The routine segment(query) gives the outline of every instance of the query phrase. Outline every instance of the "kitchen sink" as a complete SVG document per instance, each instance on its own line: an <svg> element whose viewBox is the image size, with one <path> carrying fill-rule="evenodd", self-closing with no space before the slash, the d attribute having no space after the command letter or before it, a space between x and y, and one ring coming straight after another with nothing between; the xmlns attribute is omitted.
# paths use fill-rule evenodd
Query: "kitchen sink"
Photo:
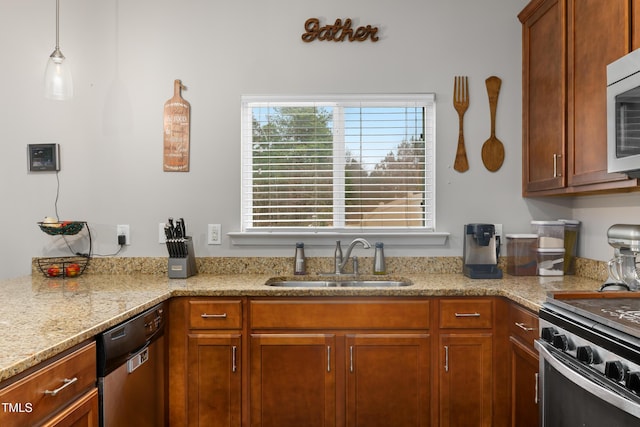
<svg viewBox="0 0 640 427"><path fill-rule="evenodd" d="M356 279L334 280L307 280L285 279L270 279L264 284L268 286L281 287L309 288L332 287L375 287L382 288L411 286L412 282L405 280L360 280Z"/></svg>

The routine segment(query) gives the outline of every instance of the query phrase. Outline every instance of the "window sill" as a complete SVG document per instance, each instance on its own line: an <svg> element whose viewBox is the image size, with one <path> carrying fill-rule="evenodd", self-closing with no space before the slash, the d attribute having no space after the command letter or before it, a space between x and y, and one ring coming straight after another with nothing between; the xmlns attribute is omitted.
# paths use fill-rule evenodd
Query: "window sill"
<svg viewBox="0 0 640 427"><path fill-rule="evenodd" d="M420 232L416 231L396 232L376 232L372 231L362 232L352 232L238 232L227 233L231 240L232 245L239 246L290 246L298 242L303 242L311 246L334 246L337 240L350 240L357 237L362 237L373 243L379 241L386 245L401 246L445 246L450 233L446 232Z"/></svg>

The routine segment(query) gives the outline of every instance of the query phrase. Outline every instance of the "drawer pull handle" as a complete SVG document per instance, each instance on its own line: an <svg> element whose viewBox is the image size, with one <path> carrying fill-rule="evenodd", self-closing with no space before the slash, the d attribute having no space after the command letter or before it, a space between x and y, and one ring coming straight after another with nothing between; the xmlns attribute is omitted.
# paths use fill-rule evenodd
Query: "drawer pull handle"
<svg viewBox="0 0 640 427"><path fill-rule="evenodd" d="M64 384L58 388L52 391L48 390L45 390L44 393L53 396L55 396L64 389L78 381L78 377L73 377L75 378L69 379L65 378L63 381Z"/></svg>
<svg viewBox="0 0 640 427"><path fill-rule="evenodd" d="M455 317L459 318L468 317L479 317L481 316L479 312L478 314L477 312L475 313L455 313Z"/></svg>
<svg viewBox="0 0 640 427"><path fill-rule="evenodd" d="M237 346L232 346L232 372L234 372L234 374L237 370Z"/></svg>
<svg viewBox="0 0 640 427"><path fill-rule="evenodd" d="M202 315L201 313L201 318L205 319L210 318L223 318L221 319L227 318L227 313L217 314L211 314L203 313Z"/></svg>
<svg viewBox="0 0 640 427"><path fill-rule="evenodd" d="M534 331L535 329L536 328L528 327L523 323L515 322L515 325L522 329L523 330L527 332Z"/></svg>

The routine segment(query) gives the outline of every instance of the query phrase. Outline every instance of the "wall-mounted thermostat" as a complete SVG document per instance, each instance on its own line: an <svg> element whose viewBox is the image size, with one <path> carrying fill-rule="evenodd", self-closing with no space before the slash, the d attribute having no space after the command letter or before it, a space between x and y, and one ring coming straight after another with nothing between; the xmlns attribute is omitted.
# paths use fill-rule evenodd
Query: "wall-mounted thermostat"
<svg viewBox="0 0 640 427"><path fill-rule="evenodd" d="M28 144L28 167L29 172L60 171L59 144L53 144Z"/></svg>

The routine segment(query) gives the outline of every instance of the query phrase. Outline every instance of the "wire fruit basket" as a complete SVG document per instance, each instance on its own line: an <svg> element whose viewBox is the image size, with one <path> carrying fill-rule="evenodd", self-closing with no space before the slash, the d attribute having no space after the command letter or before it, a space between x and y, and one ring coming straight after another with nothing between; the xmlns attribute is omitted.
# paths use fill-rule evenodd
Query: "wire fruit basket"
<svg viewBox="0 0 640 427"><path fill-rule="evenodd" d="M85 222L79 221L61 221L63 222L50 223L38 222L40 229L47 234L54 236L57 235L74 235L81 231L85 224Z"/></svg>
<svg viewBox="0 0 640 427"><path fill-rule="evenodd" d="M76 277L81 275L88 266L90 258L82 256L76 256L74 257L59 257L39 258L36 260L39 270L47 277Z"/></svg>

